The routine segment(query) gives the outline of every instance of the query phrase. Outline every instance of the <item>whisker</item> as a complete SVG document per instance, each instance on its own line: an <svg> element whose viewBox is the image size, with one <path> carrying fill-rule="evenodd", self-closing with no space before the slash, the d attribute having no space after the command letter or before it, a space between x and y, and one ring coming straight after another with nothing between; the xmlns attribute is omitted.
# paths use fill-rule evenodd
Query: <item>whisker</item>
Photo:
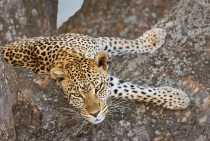
<svg viewBox="0 0 210 141"><path fill-rule="evenodd" d="M128 100L122 100L116 99L114 100L113 100L110 106L114 105L118 105L123 104L128 102Z"/></svg>
<svg viewBox="0 0 210 141"><path fill-rule="evenodd" d="M109 106L109 109L130 109L130 107L118 105L112 105L114 106Z"/></svg>
<svg viewBox="0 0 210 141"><path fill-rule="evenodd" d="M129 110L130 110L130 106L128 105L131 103L128 103L128 100L123 100L115 99L113 100L111 105L109 105L109 113L107 114L108 116L117 117L121 116L122 117L126 112L124 111ZM118 116L116 116L116 111L118 114Z"/></svg>
<svg viewBox="0 0 210 141"><path fill-rule="evenodd" d="M69 109L71 108L67 108L63 107L61 108L57 108L57 109L65 111L64 110L68 111L77 112L78 112L78 110L73 108Z"/></svg>

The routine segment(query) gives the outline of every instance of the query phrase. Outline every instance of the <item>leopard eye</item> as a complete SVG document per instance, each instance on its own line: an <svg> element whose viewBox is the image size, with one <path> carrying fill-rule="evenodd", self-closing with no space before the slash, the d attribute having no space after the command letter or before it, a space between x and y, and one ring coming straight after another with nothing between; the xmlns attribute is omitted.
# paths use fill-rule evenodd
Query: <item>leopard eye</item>
<svg viewBox="0 0 210 141"><path fill-rule="evenodd" d="M95 89L95 93L96 93L100 90L97 89Z"/></svg>
<svg viewBox="0 0 210 141"><path fill-rule="evenodd" d="M80 94L76 97L80 97L83 98L82 94Z"/></svg>
<svg viewBox="0 0 210 141"><path fill-rule="evenodd" d="M98 85L95 89L95 93L99 92L102 88L102 84Z"/></svg>
<svg viewBox="0 0 210 141"><path fill-rule="evenodd" d="M78 93L76 93L72 95L76 96L74 97L78 97L83 98L82 94Z"/></svg>
<svg viewBox="0 0 210 141"><path fill-rule="evenodd" d="M96 93L100 90L100 86L97 86L95 89L95 93Z"/></svg>

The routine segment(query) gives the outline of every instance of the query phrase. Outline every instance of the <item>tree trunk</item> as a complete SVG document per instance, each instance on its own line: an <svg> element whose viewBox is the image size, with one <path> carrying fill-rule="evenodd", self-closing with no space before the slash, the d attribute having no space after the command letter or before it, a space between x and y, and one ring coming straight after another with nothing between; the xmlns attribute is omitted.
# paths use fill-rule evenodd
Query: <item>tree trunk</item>
<svg viewBox="0 0 210 141"><path fill-rule="evenodd" d="M209 73L210 67L209 56L210 44L210 4L208 0L181 0L172 10L171 7L176 1L170 1L156 0L158 1L136 0L127 1L121 0L117 1L109 0L105 1L93 0L85 0L83 6L78 12L59 28L59 33L74 32L86 34L97 37L100 36L116 36L126 38L136 38L144 32L154 26L165 29L168 33L165 44L159 49L152 54L134 55L129 55L117 58L111 63L110 70L111 74L126 80L140 85L159 86L172 86L183 90L189 95L191 102L190 106L186 110L170 111L150 104L128 101L119 103L112 107L110 113L101 124L93 125L82 119L74 110L63 96L62 90L46 75L36 75L26 69L20 68L15 68L15 71L10 67L1 59L0 76L0 116L0 140L37 140L51 140L55 141L60 140L66 141L71 140L115 140L174 141L206 141L210 140L210 98L209 94L210 86L210 77ZM21 38L35 36L50 36L54 33L55 23L53 19L50 23L51 27L46 26L34 27L28 28L27 25L23 26L21 20L14 22L12 26L22 28L13 35L11 24L7 17L3 20L8 22L1 22L2 19L9 16L1 16L0 21L4 27L4 33L1 32L1 43L3 44ZM43 3L49 2L49 0L44 2L36 1L39 8L51 11L52 7L48 4L51 8L46 8ZM44 14L39 11L40 15L35 18L34 22ZM4 10L4 14L10 13L9 10ZM10 12L13 12L19 8L9 7L14 9ZM54 3L50 1L52 5L57 5L57 1ZM14 0L17 5L24 6ZM26 9L34 9L27 5ZM9 4L4 1L3 6ZM11 34L11 39L9 35L8 30ZM10 109L13 104L13 110ZM30 31L35 28L34 32Z"/></svg>
<svg viewBox="0 0 210 141"><path fill-rule="evenodd" d="M126 38L133 38L137 37L147 30L151 29L157 21L163 18L171 9L171 8L177 4L179 0L154 0L156 1L151 0L147 1L148 0L119 0L115 1L109 0L104 1L96 0L84 0L82 7L76 14L68 19L58 30L59 34L72 32L75 33L80 33L96 37L103 36L121 37Z"/></svg>
<svg viewBox="0 0 210 141"><path fill-rule="evenodd" d="M32 94L29 92L22 96L23 89L20 87L22 83L24 90L29 90L34 86L27 85L30 78L26 77L23 81L23 77L19 74L24 74L25 69L21 69L20 73L16 72L13 68L7 65L4 60L0 53L0 118L0 141L26 140L31 140L27 137L32 133L35 133L36 129L34 125L38 125L33 116L35 115L39 117L39 112L32 112L33 108L31 109L30 97L29 99L26 94ZM54 33L56 29L57 9L58 0L0 0L0 46L9 43L13 41L36 36L50 36ZM26 71L25 76L30 75ZM31 103L35 105L37 103ZM30 112L32 113L30 116ZM31 131L34 130L34 132Z"/></svg>
<svg viewBox="0 0 210 141"><path fill-rule="evenodd" d="M1 63L0 72L0 139L1 141L8 140L6 141L11 141L16 139L16 136L15 125L13 117L12 106L16 103L17 81L16 74L13 68L12 70L11 67L7 64L5 62L0 53L0 65Z"/></svg>
<svg viewBox="0 0 210 141"><path fill-rule="evenodd" d="M56 29L57 11L58 0L1 0L0 3L0 45L3 45L9 43L9 42L31 37L42 36L49 36L53 35Z"/></svg>

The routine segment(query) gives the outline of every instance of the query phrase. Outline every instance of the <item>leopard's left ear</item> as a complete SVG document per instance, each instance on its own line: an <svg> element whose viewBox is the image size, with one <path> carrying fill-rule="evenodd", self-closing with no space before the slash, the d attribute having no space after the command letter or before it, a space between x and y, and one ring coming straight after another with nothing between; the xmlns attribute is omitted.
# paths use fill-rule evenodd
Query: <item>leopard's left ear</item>
<svg viewBox="0 0 210 141"><path fill-rule="evenodd" d="M108 67L108 56L106 52L98 52L100 53L96 54L93 60L93 65L95 69L101 72L103 72L107 73Z"/></svg>
<svg viewBox="0 0 210 141"><path fill-rule="evenodd" d="M54 78L59 86L60 86L61 81L65 80L67 77L68 77L66 72L64 72L66 71L62 69L57 67L55 67L51 69L50 73L52 78Z"/></svg>

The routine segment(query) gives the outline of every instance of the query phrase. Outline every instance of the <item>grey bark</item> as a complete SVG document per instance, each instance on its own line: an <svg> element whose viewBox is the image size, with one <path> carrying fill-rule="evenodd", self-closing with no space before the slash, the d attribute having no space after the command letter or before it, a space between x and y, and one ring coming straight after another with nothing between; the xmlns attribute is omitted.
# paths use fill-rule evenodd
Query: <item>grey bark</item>
<svg viewBox="0 0 210 141"><path fill-rule="evenodd" d="M35 127L40 128L34 125L38 125L34 116L40 117L38 112L30 105L34 104L35 105L27 94L31 94L29 89L33 88L34 83L30 85L27 85L30 78L26 77L24 81L21 75L26 70L21 71L18 73L11 67L6 64L0 53L0 118L0 141L26 140L29 135L34 132L30 130L36 130ZM57 8L58 0L0 0L0 46L8 43L13 41L36 36L50 36L55 33L56 28L56 24ZM28 92L22 95L23 89ZM26 136L24 131L28 130ZM23 84L23 88L21 88L21 84ZM29 72L24 75L29 75ZM31 112L34 110L36 112Z"/></svg>
<svg viewBox="0 0 210 141"><path fill-rule="evenodd" d="M0 0L0 45L3 45L9 43L9 42L18 40L31 37L40 36L49 36L53 35L56 29L57 11L58 0Z"/></svg>
<svg viewBox="0 0 210 141"><path fill-rule="evenodd" d="M0 140L4 141L5 140L11 141L16 139L15 125L14 122L13 116L12 107L16 102L16 95L17 89L16 85L17 83L16 74L14 70L7 64L5 62L1 55L0 56L0 65L1 63L0 72L0 113Z"/></svg>
<svg viewBox="0 0 210 141"><path fill-rule="evenodd" d="M82 7L79 11L75 13L75 15L69 18L58 30L59 34L64 33L72 32L79 33L96 37L103 36L121 37L126 38L133 38L137 37L147 30L151 29L157 21L163 18L171 9L174 6L180 1L178 0L157 0L153 1L139 0L119 0L115 1L109 0L104 1L96 0L84 0Z"/></svg>
<svg viewBox="0 0 210 141"><path fill-rule="evenodd" d="M62 90L46 75L36 75L25 69L15 67L15 71L2 60L0 62L4 67L0 67L0 71L1 75L0 84L4 89L0 90L0 106L5 106L4 110L1 109L0 119L6 120L8 127L0 121L0 140L14 139L21 140L66 140L128 140L181 141L206 141L210 140L210 99L209 92L210 88L209 61L210 57L209 53L210 45L210 2L207 0L182 0L169 12L170 8L173 3L167 3L158 16L154 16L156 11L158 11L163 1L150 1L136 0L120 2L109 0L107 2L94 0L90 1L86 0L82 8L59 29L59 33L66 32L74 32L87 34L91 36L115 36L127 38L137 38L143 32L154 26L165 29L168 34L165 45L152 54L134 55L130 55L118 58L113 61L110 67L110 73L118 77L140 85L151 86L170 86L182 89L189 95L191 102L190 106L186 109L177 111L164 110L163 108L148 104L130 101L119 103L111 107L110 113L102 123L97 125L93 125L80 118L78 112L74 112L68 102L63 96ZM8 130L12 133L10 136L5 136ZM158 21L163 15L167 15L163 19ZM8 39L1 43L8 43ZM9 117L13 114L14 120ZM38 32L37 35L46 34ZM13 111L9 108L13 105ZM6 29L3 35L6 35ZM149 6L148 10L145 6Z"/></svg>

